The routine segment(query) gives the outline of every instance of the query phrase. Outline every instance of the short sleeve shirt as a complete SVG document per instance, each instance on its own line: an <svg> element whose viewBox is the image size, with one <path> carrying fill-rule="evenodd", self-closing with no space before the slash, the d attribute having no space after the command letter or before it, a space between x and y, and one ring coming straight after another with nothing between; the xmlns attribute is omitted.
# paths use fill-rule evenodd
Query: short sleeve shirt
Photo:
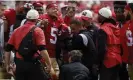
<svg viewBox="0 0 133 80"><path fill-rule="evenodd" d="M13 45L16 50L18 50L20 44L22 40L31 29L34 25L36 23L31 22L27 21L29 22L25 22L27 23L22 26L16 29L15 29L8 42L8 44ZM34 40L36 45L46 45L45 38L45 36L43 30L38 27L36 28L35 29L33 35L34 36ZM17 59L18 58L22 58L22 56L17 53L16 54Z"/></svg>

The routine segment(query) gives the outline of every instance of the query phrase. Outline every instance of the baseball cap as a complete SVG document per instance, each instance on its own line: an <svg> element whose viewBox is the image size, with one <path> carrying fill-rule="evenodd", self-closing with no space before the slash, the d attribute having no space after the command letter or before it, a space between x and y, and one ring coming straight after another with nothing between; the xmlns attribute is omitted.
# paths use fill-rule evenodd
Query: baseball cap
<svg viewBox="0 0 133 80"><path fill-rule="evenodd" d="M83 12L82 10L81 17L82 19L87 20L92 19L93 15L92 11L88 10L84 10Z"/></svg>
<svg viewBox="0 0 133 80"><path fill-rule="evenodd" d="M39 18L39 14L37 10L33 9L32 9L30 10L29 10L26 16L27 19L38 19Z"/></svg>
<svg viewBox="0 0 133 80"><path fill-rule="evenodd" d="M100 9L99 12L100 15L106 18L108 18L112 17L112 13L110 9L105 7L104 7Z"/></svg>

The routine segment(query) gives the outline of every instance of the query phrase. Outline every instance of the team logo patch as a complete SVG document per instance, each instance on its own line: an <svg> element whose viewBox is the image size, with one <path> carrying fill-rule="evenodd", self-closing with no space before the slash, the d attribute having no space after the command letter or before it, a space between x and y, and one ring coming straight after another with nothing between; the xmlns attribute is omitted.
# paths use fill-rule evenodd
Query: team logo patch
<svg viewBox="0 0 133 80"><path fill-rule="evenodd" d="M82 15L86 16L87 14L87 12L83 12Z"/></svg>

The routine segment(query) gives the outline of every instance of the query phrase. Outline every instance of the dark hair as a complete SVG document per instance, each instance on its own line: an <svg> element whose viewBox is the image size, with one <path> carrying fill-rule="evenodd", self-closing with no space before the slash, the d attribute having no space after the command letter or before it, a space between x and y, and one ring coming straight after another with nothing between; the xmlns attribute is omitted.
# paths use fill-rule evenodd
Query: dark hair
<svg viewBox="0 0 133 80"><path fill-rule="evenodd" d="M72 1L68 1L68 3L75 3L77 7L78 6L81 4L79 2L75 0L70 0Z"/></svg>
<svg viewBox="0 0 133 80"><path fill-rule="evenodd" d="M101 23L104 24L105 22L112 23L114 25L116 25L116 23L115 19L111 18L107 18Z"/></svg>
<svg viewBox="0 0 133 80"><path fill-rule="evenodd" d="M72 6L68 6L66 9L66 11L69 11L71 9L74 11L76 11L76 8Z"/></svg>
<svg viewBox="0 0 133 80"><path fill-rule="evenodd" d="M133 3L130 3L128 4L130 8L132 11L133 13Z"/></svg>
<svg viewBox="0 0 133 80"><path fill-rule="evenodd" d="M127 2L125 1L114 1L113 4L116 5L127 5Z"/></svg>
<svg viewBox="0 0 133 80"><path fill-rule="evenodd" d="M114 3L114 9L121 9L123 14L124 10L124 9L127 4L127 2L125 1L114 1L113 5Z"/></svg>
<svg viewBox="0 0 133 80"><path fill-rule="evenodd" d="M80 50L73 50L69 52L69 56L71 57L71 61L74 62L80 62L81 60L82 54Z"/></svg>
<svg viewBox="0 0 133 80"><path fill-rule="evenodd" d="M131 15L128 13L126 17L126 21L130 20L131 19Z"/></svg>
<svg viewBox="0 0 133 80"><path fill-rule="evenodd" d="M74 24L77 25L82 26L82 22L78 19L75 18L71 20L73 21L70 22L70 24Z"/></svg>

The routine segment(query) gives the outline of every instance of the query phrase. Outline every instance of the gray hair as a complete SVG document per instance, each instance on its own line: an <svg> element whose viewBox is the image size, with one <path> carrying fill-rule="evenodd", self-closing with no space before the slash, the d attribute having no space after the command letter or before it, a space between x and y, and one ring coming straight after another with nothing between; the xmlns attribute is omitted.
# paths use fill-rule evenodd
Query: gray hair
<svg viewBox="0 0 133 80"><path fill-rule="evenodd" d="M73 50L69 52L70 58L71 56L71 61L74 62L80 62L81 60L82 54L80 50Z"/></svg>

